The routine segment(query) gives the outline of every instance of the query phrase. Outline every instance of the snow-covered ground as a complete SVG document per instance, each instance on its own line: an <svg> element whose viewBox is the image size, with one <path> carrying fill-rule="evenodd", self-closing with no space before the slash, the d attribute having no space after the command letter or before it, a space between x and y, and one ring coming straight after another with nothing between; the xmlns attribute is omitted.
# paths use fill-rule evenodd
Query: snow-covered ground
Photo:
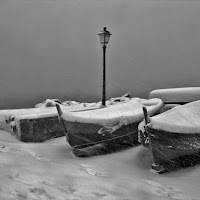
<svg viewBox="0 0 200 200"><path fill-rule="evenodd" d="M106 155L87 158L77 158L71 152L71 148L67 143L65 137L55 139L41 143L21 143L8 133L4 131L0 131L0 200L45 200L49 199L64 200L90 199L127 200L194 200L200 199L200 192L199 188L200 180L200 166L192 167L169 173L163 175L159 175L151 171L151 160L149 151L142 146L135 147L121 152Z"/></svg>
<svg viewBox="0 0 200 200"><path fill-rule="evenodd" d="M133 148L112 154L86 158L78 158L72 154L72 149L66 141L65 137L50 140L43 143L23 143L18 140L8 132L0 130L0 200L47 200L51 199L60 200L92 200L96 199L115 200L196 200L200 199L200 192L199 188L200 182L200 165L199 165L160 175L151 170L151 158L150 151L141 145ZM45 109L44 104L39 104L38 109ZM23 116L28 111L22 111ZM115 104L115 100L110 102ZM80 105L82 108L86 106Z"/></svg>

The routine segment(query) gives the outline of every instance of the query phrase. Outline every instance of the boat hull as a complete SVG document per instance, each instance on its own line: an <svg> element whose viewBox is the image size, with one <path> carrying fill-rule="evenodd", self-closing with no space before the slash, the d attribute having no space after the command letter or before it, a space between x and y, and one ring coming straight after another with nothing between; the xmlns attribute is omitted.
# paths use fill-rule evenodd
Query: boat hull
<svg viewBox="0 0 200 200"><path fill-rule="evenodd" d="M56 104L58 115L69 144L73 147L73 151L76 155L81 156L99 155L100 154L109 152L109 153L117 151L125 148L132 147L139 144L138 139L138 124L143 120L143 116L142 109L144 105L148 110L151 116L159 112L163 105L163 102L159 99L152 99L148 100L136 98L132 98L125 102L119 102L113 105L108 103L107 107L103 107L98 109L72 112L63 112L58 104Z"/></svg>
<svg viewBox="0 0 200 200"><path fill-rule="evenodd" d="M120 127L120 128L113 132L109 132L111 131L105 129L102 125L98 124L87 123L73 122L64 121L66 127L68 132L66 136L69 143L73 148L73 151L75 155L80 156L87 156L100 155L102 154L115 152L123 149L128 148L135 146L139 144L138 139L138 124L140 123L133 123L128 125L124 125ZM103 130L104 131L99 131L99 130Z"/></svg>
<svg viewBox="0 0 200 200"><path fill-rule="evenodd" d="M178 133L168 132L161 130L153 129L148 127L147 129L147 133L149 142L148 148L150 149L152 156L152 162L153 160L152 168L158 171L164 171L176 168L188 166L193 165L198 162L199 162L200 158L199 151L200 153L200 133L193 134ZM144 141L144 137L142 143L147 145Z"/></svg>

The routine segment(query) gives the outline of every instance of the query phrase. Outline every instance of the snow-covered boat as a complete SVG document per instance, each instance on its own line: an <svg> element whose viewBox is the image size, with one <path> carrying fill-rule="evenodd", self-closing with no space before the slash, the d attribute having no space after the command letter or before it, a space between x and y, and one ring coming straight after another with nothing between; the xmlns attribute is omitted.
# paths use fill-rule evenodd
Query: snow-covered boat
<svg viewBox="0 0 200 200"><path fill-rule="evenodd" d="M183 105L190 102L198 100L200 100L200 87L183 87L179 88L174 88L158 89L151 91L149 95L149 98L158 98L162 100L164 104L163 109L161 112L164 112L178 105Z"/></svg>
<svg viewBox="0 0 200 200"><path fill-rule="evenodd" d="M150 149L152 157L152 168L156 170L160 173L170 169L192 165L200 161L200 104L199 100L187 104L178 106L172 109L153 117L149 117L145 107L143 108L144 110L145 120L140 123L138 128L139 130L139 142Z"/></svg>
<svg viewBox="0 0 200 200"><path fill-rule="evenodd" d="M71 112L66 112L61 108L59 104L55 105L57 106L58 114L65 132L69 144L73 147L73 151L75 155L80 156L86 156L97 155L116 151L128 147L134 146L138 144L138 125L143 119L143 114L142 107L146 106L149 114L153 115L161 109L163 104L161 100L156 98L147 100L138 98L132 98L127 101L123 102L119 102L114 104L107 104L107 107L100 108L91 110L77 111Z"/></svg>

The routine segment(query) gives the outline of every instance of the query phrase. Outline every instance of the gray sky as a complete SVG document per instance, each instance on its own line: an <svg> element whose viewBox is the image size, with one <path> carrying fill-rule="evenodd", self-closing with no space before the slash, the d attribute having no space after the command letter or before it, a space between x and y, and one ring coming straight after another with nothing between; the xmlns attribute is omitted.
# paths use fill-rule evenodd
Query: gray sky
<svg viewBox="0 0 200 200"><path fill-rule="evenodd" d="M149 92L154 89L172 87L200 86L200 1L190 0L0 0L0 94L0 108L24 107L33 105L47 98L60 98L64 100L97 101L101 100L102 70L102 50L97 33L105 26L112 34L107 50L107 98L130 92L133 96L148 97Z"/></svg>

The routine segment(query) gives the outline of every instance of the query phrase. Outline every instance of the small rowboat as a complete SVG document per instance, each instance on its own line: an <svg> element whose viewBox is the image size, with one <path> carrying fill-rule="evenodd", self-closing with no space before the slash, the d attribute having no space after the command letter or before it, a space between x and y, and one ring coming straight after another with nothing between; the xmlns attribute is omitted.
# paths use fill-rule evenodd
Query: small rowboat
<svg viewBox="0 0 200 200"><path fill-rule="evenodd" d="M184 105L184 104L199 100L200 100L200 87L184 87L180 88L174 88L158 89L151 91L149 95L149 98L158 98L162 100L164 104L163 108L161 112L164 112L178 105Z"/></svg>
<svg viewBox="0 0 200 200"><path fill-rule="evenodd" d="M191 102L195 101L200 100L200 87L183 87L181 88L174 88L158 89L151 91L149 95L149 98L158 98L162 100L165 104L180 104L182 105Z"/></svg>
<svg viewBox="0 0 200 200"><path fill-rule="evenodd" d="M87 156L98 155L117 151L128 147L132 147L138 144L138 124L143 120L143 116L142 107L146 106L148 111L150 115L154 115L157 112L162 108L162 100L158 99L152 99L148 100L136 98L133 98L128 101L124 102L120 102L116 104L101 108L90 110L79 111L69 112L64 112L61 108L59 104L56 104L57 109L60 120L64 129L65 134L68 142L73 148L73 153L78 156Z"/></svg>
<svg viewBox="0 0 200 200"><path fill-rule="evenodd" d="M144 106L144 112L145 120L139 124L139 142L150 149L152 156L152 168L156 170L159 173L161 173L182 167L193 165L200 161L200 105L200 101L196 101L183 105L175 107L172 109L151 118L148 116L148 112Z"/></svg>

